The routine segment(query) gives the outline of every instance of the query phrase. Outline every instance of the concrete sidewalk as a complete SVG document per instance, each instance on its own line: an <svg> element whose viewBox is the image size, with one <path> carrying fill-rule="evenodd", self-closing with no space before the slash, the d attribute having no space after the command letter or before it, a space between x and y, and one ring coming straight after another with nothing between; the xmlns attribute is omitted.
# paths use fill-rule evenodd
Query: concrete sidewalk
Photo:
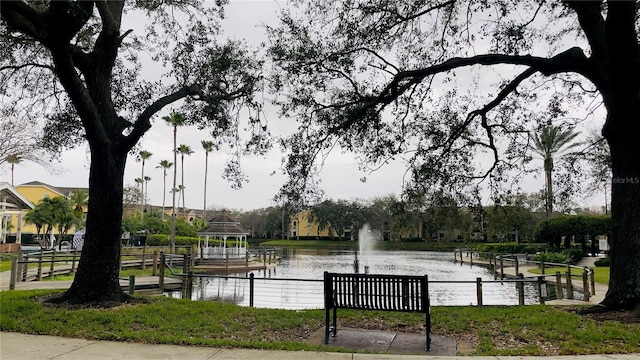
<svg viewBox="0 0 640 360"><path fill-rule="evenodd" d="M58 360L121 359L135 360L140 359L175 359L179 360L216 359L238 360L242 359L279 360L297 359L348 360L362 360L385 359L402 360L436 358L475 360L538 360L541 358L532 356L526 357L493 356L489 357L441 356L429 353L417 355L364 354L352 352L338 353L267 350L233 349L187 346L147 344L88 340L39 335L28 335L5 332L0 332L0 359L8 360L54 359ZM640 360L640 354L606 354L604 355L565 356L554 356L545 358L553 360Z"/></svg>

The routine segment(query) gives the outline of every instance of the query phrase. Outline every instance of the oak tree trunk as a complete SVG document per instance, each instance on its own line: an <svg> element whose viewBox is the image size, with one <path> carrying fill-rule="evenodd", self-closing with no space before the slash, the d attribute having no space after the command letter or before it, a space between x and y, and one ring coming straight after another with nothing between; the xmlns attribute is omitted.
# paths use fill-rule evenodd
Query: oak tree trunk
<svg viewBox="0 0 640 360"><path fill-rule="evenodd" d="M84 243L78 269L71 287L57 299L52 301L75 303L91 303L126 302L130 297L120 288L119 279L121 244L121 229L123 209L122 203L123 195L123 178L126 159L126 152L109 149L100 149L92 148L89 184L91 192L88 202L88 213Z"/></svg>
<svg viewBox="0 0 640 360"><path fill-rule="evenodd" d="M612 224L612 235L609 241L611 262L609 288L603 303L609 309L631 309L638 308L640 304L640 144L637 139L633 139L632 132L626 134L612 135L618 138L614 141L609 140L612 160L612 197L611 202Z"/></svg>

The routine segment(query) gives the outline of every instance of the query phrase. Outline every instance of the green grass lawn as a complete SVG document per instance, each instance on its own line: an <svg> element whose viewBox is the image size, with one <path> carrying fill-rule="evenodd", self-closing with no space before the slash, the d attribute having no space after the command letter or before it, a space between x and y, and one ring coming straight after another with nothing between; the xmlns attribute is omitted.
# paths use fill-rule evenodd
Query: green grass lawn
<svg viewBox="0 0 640 360"><path fill-rule="evenodd" d="M36 334L43 334L79 338L164 344L294 350L347 351L342 349L310 344L305 341L311 333L324 327L324 310L282 310L247 308L231 304L183 300L160 297L148 297L146 303L119 306L115 308L58 308L44 305L37 300L54 292L41 291L4 291L0 297L0 330ZM470 345L465 355L495 356L500 355L531 355L633 353L640 352L640 323L598 319L594 316L579 315L567 308L540 305L516 307L488 306L482 307L432 307L433 333L458 339ZM339 310L338 327L423 333L424 315L407 313Z"/></svg>
<svg viewBox="0 0 640 360"><path fill-rule="evenodd" d="M610 269L609 267L594 267L594 281L598 283L609 284ZM552 267L548 268L545 268L545 274L554 274L558 271L564 275L566 272L566 267ZM583 270L578 268L571 268L571 275L582 275ZM530 272L537 274L541 274L540 269L531 269Z"/></svg>

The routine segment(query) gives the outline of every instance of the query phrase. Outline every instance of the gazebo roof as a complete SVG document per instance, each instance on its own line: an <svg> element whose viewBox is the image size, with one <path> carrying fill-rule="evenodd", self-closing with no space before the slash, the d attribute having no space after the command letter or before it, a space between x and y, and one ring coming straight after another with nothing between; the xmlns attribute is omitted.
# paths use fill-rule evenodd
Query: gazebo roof
<svg viewBox="0 0 640 360"><path fill-rule="evenodd" d="M233 219L227 214L226 210L222 210L221 213L209 221L207 226L202 229L198 232L198 235L212 235L229 236L250 235L245 230L239 227L239 222Z"/></svg>
<svg viewBox="0 0 640 360"><path fill-rule="evenodd" d="M5 206L7 210L29 210L34 208L34 205L15 190L15 188L8 183L2 182L0 185L0 208Z"/></svg>

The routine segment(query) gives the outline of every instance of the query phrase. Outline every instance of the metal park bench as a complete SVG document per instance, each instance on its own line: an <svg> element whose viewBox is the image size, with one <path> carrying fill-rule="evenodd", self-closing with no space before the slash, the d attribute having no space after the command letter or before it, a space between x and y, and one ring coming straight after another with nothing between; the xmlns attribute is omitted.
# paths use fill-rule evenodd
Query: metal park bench
<svg viewBox="0 0 640 360"><path fill-rule="evenodd" d="M431 329L430 304L428 290L428 275L420 276L396 275L366 274L345 274L324 272L325 338L325 344L329 343L329 334L335 337L337 333L337 308L350 309L411 312L425 313L426 329L426 350L429 351L431 346ZM333 320L330 327L330 313L333 309Z"/></svg>

